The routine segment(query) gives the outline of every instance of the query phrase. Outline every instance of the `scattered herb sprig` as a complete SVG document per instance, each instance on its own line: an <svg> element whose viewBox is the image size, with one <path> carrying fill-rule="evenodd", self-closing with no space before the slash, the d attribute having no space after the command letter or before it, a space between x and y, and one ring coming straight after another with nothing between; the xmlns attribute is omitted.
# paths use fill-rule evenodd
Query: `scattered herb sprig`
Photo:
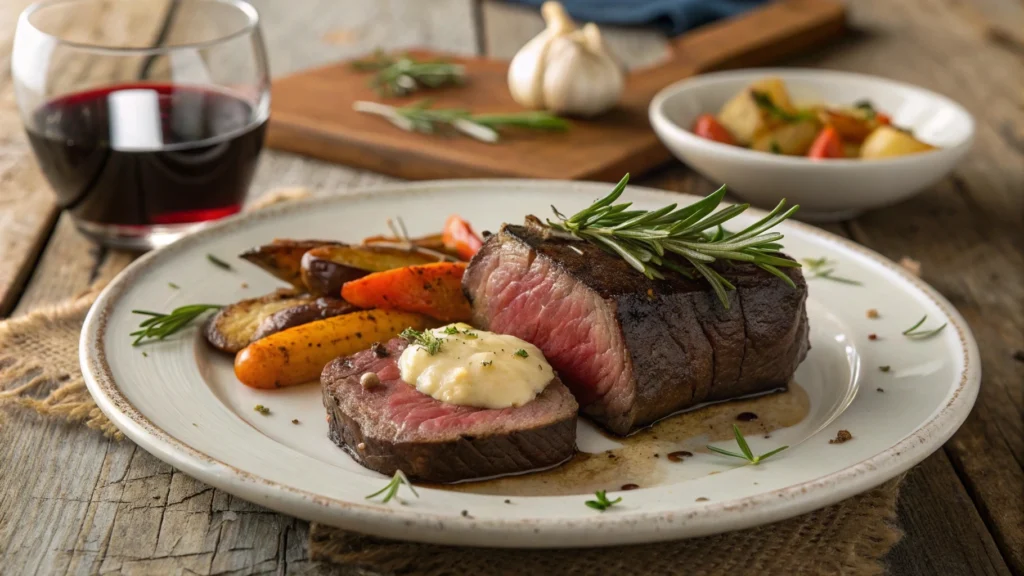
<svg viewBox="0 0 1024 576"><path fill-rule="evenodd" d="M207 260L218 267L229 271L234 270L230 264L214 255L208 253L206 256Z"/></svg>
<svg viewBox="0 0 1024 576"><path fill-rule="evenodd" d="M387 503L394 498L401 502L401 498L396 498L399 490L402 485L407 486L414 496L418 498L418 493L403 472L399 469L395 473L390 482L380 490L364 497L367 499L371 499L383 494L382 503Z"/></svg>
<svg viewBox="0 0 1024 576"><path fill-rule="evenodd" d="M439 128L447 127L483 142L494 143L501 139L497 128L508 127L516 127L541 130L562 131L568 129L569 124L566 120L543 111L533 111L498 114L475 114L463 109L431 109L432 102L427 99L406 106L396 107L370 101L356 101L353 106L354 110L383 117L402 130L430 134L436 133Z"/></svg>
<svg viewBox="0 0 1024 576"><path fill-rule="evenodd" d="M723 449L710 445L705 446L711 451L726 456L742 459L753 465L756 465L770 457L788 448L788 446L783 446L772 450L763 454L755 456L751 450L738 426L739 425L733 424L733 428L735 439L742 453L738 453Z"/></svg>
<svg viewBox="0 0 1024 576"><path fill-rule="evenodd" d="M444 339L437 337L431 330L419 331L409 327L401 332L399 336L412 344L420 346L431 356L436 355L441 349Z"/></svg>
<svg viewBox="0 0 1024 576"><path fill-rule="evenodd" d="M464 66L440 60L426 61L418 60L408 55L391 56L378 49L372 57L352 62L352 68L358 71L376 72L369 84L381 97L405 96L422 88L436 88L444 86L461 84L466 76Z"/></svg>
<svg viewBox="0 0 1024 576"><path fill-rule="evenodd" d="M602 512L614 505L622 501L621 497L611 500L607 498L605 490L600 490L595 492L596 500L589 500L585 501L585 505Z"/></svg>
<svg viewBox="0 0 1024 576"><path fill-rule="evenodd" d="M610 194L569 218L552 206L557 221L548 220L549 226L576 239L589 241L621 257L649 278L664 278L663 270L669 269L693 278L690 270L695 270L709 282L725 308L729 309L728 291L736 287L709 265L720 259L750 262L778 277L791 287L796 285L780 268L801 266L797 262L780 256L782 233L768 231L795 213L799 205L784 211L785 199L764 218L736 233L726 233L721 225L746 211L750 204L733 205L715 212L726 192L724 186L702 200L679 209L675 203L654 211L629 210L631 203L614 204L623 192L630 177L627 173Z"/></svg>
<svg viewBox="0 0 1024 576"><path fill-rule="evenodd" d="M526 358L529 356L528 352L524 349L519 349L514 352L514 356L520 357L522 358Z"/></svg>
<svg viewBox="0 0 1024 576"><path fill-rule="evenodd" d="M768 93L755 90L750 90L751 96L756 104L760 108L770 115L784 122L796 122L815 119L816 115L811 111L799 111L794 113L784 110L776 104Z"/></svg>
<svg viewBox="0 0 1024 576"><path fill-rule="evenodd" d="M802 260L807 270L809 279L817 278L821 278L840 283L859 286L863 285L860 281L853 279L834 275L835 267L835 263L826 257L819 258L807 258Z"/></svg>
<svg viewBox="0 0 1024 576"><path fill-rule="evenodd" d="M221 309L221 305L196 304L176 308L169 313L164 313L141 310L132 310L133 314L149 316L149 318L141 322L138 329L129 335L136 337L132 346L137 346L145 340L150 339L162 340L186 327L195 319L207 311Z"/></svg>
<svg viewBox="0 0 1024 576"><path fill-rule="evenodd" d="M946 327L947 323L943 323L939 328L924 330L918 330L924 323L927 319L927 315L924 315L919 321L909 328L902 332L903 335L911 339L922 340L930 338L938 334Z"/></svg>

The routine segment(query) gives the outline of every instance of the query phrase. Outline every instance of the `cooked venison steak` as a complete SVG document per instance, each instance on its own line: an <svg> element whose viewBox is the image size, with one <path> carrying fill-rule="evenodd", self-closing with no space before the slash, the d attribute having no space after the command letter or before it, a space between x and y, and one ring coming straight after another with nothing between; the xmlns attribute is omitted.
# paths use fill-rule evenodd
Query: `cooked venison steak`
<svg viewBox="0 0 1024 576"><path fill-rule="evenodd" d="M577 403L566 387L556 378L532 401L518 408L483 409L444 403L420 392L413 386L401 380L397 360L408 343L396 338L383 345L335 360L325 368L321 380L331 439L366 467L390 475L400 468L411 479L444 483L527 471L556 465L572 457L575 450ZM360 382L361 376L368 372L377 373L380 385L365 389Z"/></svg>
<svg viewBox="0 0 1024 576"><path fill-rule="evenodd" d="M809 349L805 280L797 267L784 269L798 287L793 290L778 278L748 263L718 263L715 268L738 288L729 292L730 309L724 307L705 280L689 280L675 273L665 280L650 280L619 257L590 244L551 236L535 219L528 219L527 226L508 225L487 240L464 274L463 287L472 304L474 326L516 336L537 345L576 397L585 413L614 433L623 435L674 412L706 401L723 400L785 386Z"/></svg>

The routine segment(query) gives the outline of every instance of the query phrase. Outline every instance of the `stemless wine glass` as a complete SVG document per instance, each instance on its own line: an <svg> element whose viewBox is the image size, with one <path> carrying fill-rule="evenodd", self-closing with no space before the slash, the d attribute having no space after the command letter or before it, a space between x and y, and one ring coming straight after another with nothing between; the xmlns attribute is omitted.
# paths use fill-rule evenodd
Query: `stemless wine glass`
<svg viewBox="0 0 1024 576"><path fill-rule="evenodd" d="M252 178L263 143L270 102L267 60L255 8L241 0L48 0L29 7L19 18L12 55L12 73L18 105L35 157L55 191L61 207L69 211L80 231L104 245L144 250L163 245L209 221L239 212Z"/></svg>

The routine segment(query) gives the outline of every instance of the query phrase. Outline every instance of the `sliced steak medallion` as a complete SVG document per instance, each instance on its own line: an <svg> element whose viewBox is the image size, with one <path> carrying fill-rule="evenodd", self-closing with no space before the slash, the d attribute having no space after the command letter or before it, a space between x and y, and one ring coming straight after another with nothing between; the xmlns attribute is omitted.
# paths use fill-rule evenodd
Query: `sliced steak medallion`
<svg viewBox="0 0 1024 576"><path fill-rule="evenodd" d="M401 380L397 360L407 344L403 339L393 339L387 343L351 356L336 359L325 368L321 379L324 403L327 411L331 439L346 450L365 467L389 475L400 469L410 478L432 482L452 482L521 472L554 466L572 457L575 451L576 421L578 406L569 390L556 378L532 401L518 408L484 409L447 404L421 393L413 386ZM376 372L381 383L366 390L360 383L361 376L368 372Z"/></svg>
<svg viewBox="0 0 1024 576"><path fill-rule="evenodd" d="M463 280L464 291L472 303L474 325L494 332L511 334L537 345L580 403L585 413L614 433L623 435L672 413L706 401L721 400L786 386L809 348L805 282L798 268L784 269L797 285L795 290L762 269L748 263L718 263L715 268L738 288L728 293L731 307L726 310L705 280L689 280L675 273L665 280L649 280L622 259L591 244L551 236L535 220L528 226L507 225L487 240L466 271Z"/></svg>

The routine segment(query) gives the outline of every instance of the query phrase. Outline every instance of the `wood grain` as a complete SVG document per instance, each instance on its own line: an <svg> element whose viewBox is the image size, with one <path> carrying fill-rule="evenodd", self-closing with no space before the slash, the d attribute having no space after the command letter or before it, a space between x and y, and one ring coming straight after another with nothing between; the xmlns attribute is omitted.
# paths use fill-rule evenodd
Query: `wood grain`
<svg viewBox="0 0 1024 576"><path fill-rule="evenodd" d="M636 70L629 75L619 107L595 120L576 119L565 133L544 134L523 130L504 135L498 146L455 135L450 138L401 131L381 118L354 111L354 102L381 100L367 85L368 74L353 70L348 63L339 63L287 77L274 82L268 146L411 179L493 177L549 178L617 181L624 173L641 174L671 157L648 125L648 104L656 92L670 83L702 71L763 64L812 47L843 32L843 6L834 0L781 0L691 32L669 42L672 56L659 65ZM436 107L462 107L479 113L521 111L507 91L507 60L450 58L464 65L469 79L465 86L430 91ZM660 61L665 47L646 34L643 41L630 44L619 33L617 43L627 50L619 56L638 66L651 60L640 51L656 45L656 59ZM535 18L513 30L517 34L535 34ZM405 105L425 97L418 94L390 100L395 105ZM494 38L502 33L501 24L491 24ZM420 52L418 58L429 59L440 55ZM517 48L528 39L517 35ZM483 12L485 23L494 11Z"/></svg>
<svg viewBox="0 0 1024 576"><path fill-rule="evenodd" d="M1009 558L1012 573L1024 574L1014 559L1021 551L1020 493L1022 364L1012 359L1013 350L1024 349L1019 293L1022 271L1019 229L1024 145L1024 126L1021 122L1021 62L1016 52L987 40L978 19L968 20L961 13L978 7L953 0L862 0L851 4L851 19L861 33L835 48L798 61L803 64L876 73L930 86L965 103L979 119L979 145L958 171L959 181L947 182L915 200L828 230L851 235L895 259L907 254L924 262L925 275L965 314L982 347L985 379L976 412L949 444L911 473L902 492L899 522L908 535L888 558L891 574L1007 574L997 551ZM90 431L14 411L0 433L0 570L10 574L93 573L178 574L185 573L366 574L351 568L319 565L305 560L306 524L268 511L215 490L174 471L128 441L112 444ZM483 38L475 36L472 3L451 1L438 13L417 0L347 4L331 10L332 0L259 1L275 70L285 72L362 53L381 43L399 46L427 45L471 55L479 43L493 54L507 56L531 35L528 11L487 2L480 12ZM57 224L24 293L7 285L20 314L39 304L61 300L85 288L92 277L110 275L125 265L127 257L91 248L64 216ZM383 177L273 151L264 157L254 185L254 195L273 187L305 185L324 195L387 180ZM639 183L699 194L710 192L711 184L675 162L655 171ZM1024 30L1017 0L986 0L973 14ZM627 60L636 68L656 61L666 50L648 31L633 39L623 30L621 43L640 47ZM26 154L17 132L0 131L0 160L7 153ZM0 40L12 31L17 2L0 2ZM30 211L35 202L0 205L0 220L8 206ZM28 278L35 256L22 268L9 268ZM0 178L0 199L4 197L10 176ZM0 97L0 116L11 100ZM0 60L0 75L9 68Z"/></svg>

